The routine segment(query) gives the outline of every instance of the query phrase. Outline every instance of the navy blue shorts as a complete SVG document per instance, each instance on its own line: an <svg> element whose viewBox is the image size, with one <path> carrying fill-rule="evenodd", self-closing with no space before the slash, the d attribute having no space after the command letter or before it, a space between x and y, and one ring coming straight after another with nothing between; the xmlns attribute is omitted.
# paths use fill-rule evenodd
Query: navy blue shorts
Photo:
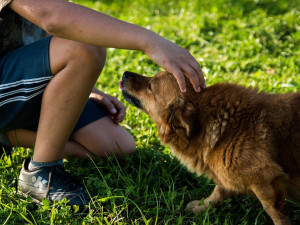
<svg viewBox="0 0 300 225"><path fill-rule="evenodd" d="M41 106L43 92L49 82L53 77L50 70L49 59L49 47L51 36L40 40L12 51L0 58L0 135L7 131L22 128L36 131L38 124ZM86 105L79 120L76 125L73 132L103 117L108 115L108 113L105 109L101 108L89 99Z"/></svg>

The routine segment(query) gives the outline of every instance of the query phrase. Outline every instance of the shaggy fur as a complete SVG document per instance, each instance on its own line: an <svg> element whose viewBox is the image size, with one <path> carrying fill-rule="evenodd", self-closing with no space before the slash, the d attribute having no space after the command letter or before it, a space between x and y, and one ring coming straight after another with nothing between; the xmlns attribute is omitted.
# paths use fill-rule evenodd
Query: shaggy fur
<svg viewBox="0 0 300 225"><path fill-rule="evenodd" d="M212 194L205 200L203 205L199 205L200 201L191 201L186 208L195 213L203 212L210 202L214 205L221 201L240 193L254 194L260 201L275 224L291 224L284 211L285 199L288 196L296 201L300 201L300 93L278 94L267 94L263 92L258 93L256 89L248 88L232 84L215 84L198 93L194 92L190 82L186 78L187 88L187 93L181 93L174 76L167 72L159 72L155 77L151 78L125 71L121 85L123 95L128 102L139 108L149 115L157 125L159 137L164 144L169 145L182 164L186 166L190 171L200 175L204 174L210 178L217 184Z"/></svg>

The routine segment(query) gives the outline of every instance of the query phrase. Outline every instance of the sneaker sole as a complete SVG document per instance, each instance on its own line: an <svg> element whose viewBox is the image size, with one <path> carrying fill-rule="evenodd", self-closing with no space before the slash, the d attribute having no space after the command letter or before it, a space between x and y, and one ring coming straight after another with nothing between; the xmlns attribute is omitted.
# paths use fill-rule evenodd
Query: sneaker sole
<svg viewBox="0 0 300 225"><path fill-rule="evenodd" d="M43 203L37 199L33 198L33 197L18 190L17 193L26 199L30 196L33 202L43 206ZM87 209L83 206L79 206L79 210L78 212L84 213L85 211L85 213L89 212L89 209ZM73 207L70 208L73 210ZM51 202L50 205L52 205Z"/></svg>
<svg viewBox="0 0 300 225"><path fill-rule="evenodd" d="M30 196L33 202L34 202L40 205L44 205L43 204L40 200L36 199L29 195L22 192L18 190L17 193L22 196L26 199L29 197L27 196Z"/></svg>

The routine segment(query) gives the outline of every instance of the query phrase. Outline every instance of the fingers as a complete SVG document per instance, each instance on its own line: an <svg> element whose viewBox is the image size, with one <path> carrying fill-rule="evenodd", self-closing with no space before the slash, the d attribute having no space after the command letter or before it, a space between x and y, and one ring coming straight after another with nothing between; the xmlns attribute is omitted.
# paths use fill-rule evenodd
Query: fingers
<svg viewBox="0 0 300 225"><path fill-rule="evenodd" d="M124 105L119 101L115 98L111 96L104 99L103 103L109 111L110 112L115 123L119 123L123 121L125 117L126 113L126 109Z"/></svg>
<svg viewBox="0 0 300 225"><path fill-rule="evenodd" d="M113 98L111 101L112 104L114 105L117 112L117 113L114 114L114 118L113 118L115 123L119 123L123 121L126 115L126 109L124 105L119 101L117 99Z"/></svg>
<svg viewBox="0 0 300 225"><path fill-rule="evenodd" d="M104 107L110 112L111 116L115 123L119 123L123 121L126 115L126 109L124 105L116 98L112 96L104 94L105 95L101 95L92 93L90 96L90 97L95 103Z"/></svg>
<svg viewBox="0 0 300 225"><path fill-rule="evenodd" d="M181 71L182 70L177 69L179 70L170 71L174 76L176 79L180 88L181 92L184 92L182 93L186 92L186 85L184 75Z"/></svg>
<svg viewBox="0 0 300 225"><path fill-rule="evenodd" d="M199 64L196 60L190 53L187 49L186 52L186 54L190 57L185 57L186 61L182 63L186 63L182 66L182 70L183 70L185 75L189 78L196 92L200 92L201 90L201 88L205 88L206 87L205 82L205 80L201 69Z"/></svg>
<svg viewBox="0 0 300 225"><path fill-rule="evenodd" d="M176 54L171 57L175 56L174 61L169 63L167 67L170 67L166 69L173 74L177 80L179 87L182 92L186 92L186 86L185 79L184 75L186 75L189 79L193 87L196 92L200 92L202 88L206 88L205 81L202 71L199 64L196 60L190 53L189 51L180 47L179 48L179 53Z"/></svg>
<svg viewBox="0 0 300 225"><path fill-rule="evenodd" d="M202 71L198 62L196 61L195 60L193 64L192 62L190 66L194 69L194 70L196 73L199 81L202 88L206 88L205 79Z"/></svg>
<svg viewBox="0 0 300 225"><path fill-rule="evenodd" d="M117 109L116 109L114 104L106 97L96 94L92 93L90 96L90 99L95 102L95 103L104 107L112 114L115 115L117 113Z"/></svg>
<svg viewBox="0 0 300 225"><path fill-rule="evenodd" d="M201 90L201 88L206 88L205 81L202 71L198 63L196 62L197 65L191 65L187 64L182 67L182 69L173 69L173 71L170 71L175 77L182 92L186 92L186 85L185 81L184 74L189 78L192 84L194 89L196 92L200 92Z"/></svg>
<svg viewBox="0 0 300 225"><path fill-rule="evenodd" d="M105 101L106 105L105 103L106 107L110 113L114 115L117 114L118 111L115 106L111 101L108 101L110 100L106 98Z"/></svg>
<svg viewBox="0 0 300 225"><path fill-rule="evenodd" d="M190 80L192 84L194 89L196 92L200 92L201 90L199 79L199 77L197 73L192 67L188 65L189 66L185 66L184 69L185 72L184 73Z"/></svg>
<svg viewBox="0 0 300 225"><path fill-rule="evenodd" d="M201 69L198 63L188 50L181 47L157 35L155 37L148 40L148 44L145 52L152 61L156 63L163 68L173 74L177 81L181 91L184 92L186 91L186 86L184 74L188 77L192 84L195 91L197 92L201 91L201 87L205 89L205 80Z"/></svg>

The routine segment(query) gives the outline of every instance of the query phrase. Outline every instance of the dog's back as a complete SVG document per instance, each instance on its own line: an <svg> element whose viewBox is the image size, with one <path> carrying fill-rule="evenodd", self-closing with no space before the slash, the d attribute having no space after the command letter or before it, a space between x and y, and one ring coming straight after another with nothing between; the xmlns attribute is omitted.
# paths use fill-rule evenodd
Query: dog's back
<svg viewBox="0 0 300 225"><path fill-rule="evenodd" d="M206 102L206 107L207 114L210 118L213 114L216 118L224 117L224 111L229 113L233 122L229 125L227 125L228 129L223 133L223 139L218 140L222 142L226 139L232 141L232 137L236 136L236 131L241 130L249 136L254 138L256 146L264 148L268 153L274 162L278 164L289 177L288 191L290 196L300 201L300 93L278 94L267 94L263 92L257 93L256 89L241 87L243 86L228 84L216 84L211 87L209 92L200 100ZM204 120L209 121L209 118L204 118ZM244 143L239 146L242 147Z"/></svg>
<svg viewBox="0 0 300 225"><path fill-rule="evenodd" d="M291 94L277 95L271 103L275 106L268 113L268 120L270 128L273 132L275 140L278 153L278 162L289 176L290 181L289 184L289 193L290 197L300 200L300 93Z"/></svg>

